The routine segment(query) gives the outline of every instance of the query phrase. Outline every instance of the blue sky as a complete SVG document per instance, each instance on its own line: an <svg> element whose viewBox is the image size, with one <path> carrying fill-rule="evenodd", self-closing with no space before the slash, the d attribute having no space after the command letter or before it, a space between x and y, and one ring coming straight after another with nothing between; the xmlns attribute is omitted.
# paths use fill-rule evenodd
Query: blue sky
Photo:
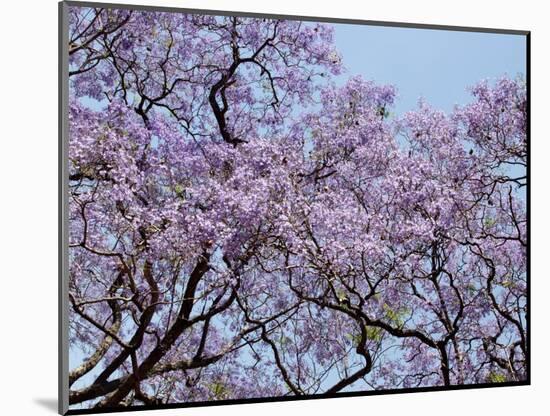
<svg viewBox="0 0 550 416"><path fill-rule="evenodd" d="M452 110L454 104L463 104L471 100L467 88L482 79L494 79L506 75L513 77L519 74L525 74L526 36L420 29L341 24L334 24L336 48L343 54L343 62L349 71L344 77L359 74L380 84L394 84L398 89L398 100L395 109L398 114L413 109L421 96L436 108L447 111Z"/></svg>

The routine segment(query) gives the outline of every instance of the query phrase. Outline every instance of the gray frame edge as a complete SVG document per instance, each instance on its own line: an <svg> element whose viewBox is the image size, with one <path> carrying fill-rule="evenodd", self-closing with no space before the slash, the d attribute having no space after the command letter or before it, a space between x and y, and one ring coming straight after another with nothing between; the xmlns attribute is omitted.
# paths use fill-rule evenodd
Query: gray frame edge
<svg viewBox="0 0 550 416"><path fill-rule="evenodd" d="M58 271L59 275L58 280L58 398L58 413L64 415L69 409L69 384L68 380L69 368L69 342L68 285L68 196L66 191L68 187L67 157L68 145L68 101L69 95L68 72L68 51L65 46L68 42L68 4L62 1L58 3L58 66L58 112L58 187Z"/></svg>

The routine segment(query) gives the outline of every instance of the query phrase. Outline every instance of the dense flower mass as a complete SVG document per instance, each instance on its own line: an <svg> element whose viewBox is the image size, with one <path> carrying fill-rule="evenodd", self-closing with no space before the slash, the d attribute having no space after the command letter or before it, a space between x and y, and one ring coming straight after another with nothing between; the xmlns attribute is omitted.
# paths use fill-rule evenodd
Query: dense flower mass
<svg viewBox="0 0 550 416"><path fill-rule="evenodd" d="M416 110L395 118L390 112L397 91L354 76L339 87L331 79L342 72L341 58L333 44L332 25L280 20L89 8L70 6L69 69L70 74L69 155L71 406L91 408L186 402L521 381L527 379L526 136L527 115L525 83L507 78L474 86L472 102L447 114L421 102Z"/></svg>

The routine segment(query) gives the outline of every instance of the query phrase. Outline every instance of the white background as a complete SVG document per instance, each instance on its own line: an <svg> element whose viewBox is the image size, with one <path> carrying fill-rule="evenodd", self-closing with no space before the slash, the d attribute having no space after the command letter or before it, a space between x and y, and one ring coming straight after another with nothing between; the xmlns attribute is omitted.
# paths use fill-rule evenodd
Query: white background
<svg viewBox="0 0 550 416"><path fill-rule="evenodd" d="M57 388L57 52L57 5L55 0L13 0L3 2L0 14L0 123L0 343L0 415L46 415L55 413ZM267 2L239 0L167 0L163 1L135 0L141 4L302 15L532 30L532 134L531 138L532 234L532 386L522 387L351 398L157 411L147 414L172 415L209 415L240 416L285 414L289 416L304 414L331 415L340 413L353 414L462 415L467 414L498 416L518 414L541 414L548 411L550 388L549 332L550 278L547 271L550 259L547 248L549 229L547 167L550 163L548 127L550 58L549 16L543 0L383 0L360 1L282 0Z"/></svg>

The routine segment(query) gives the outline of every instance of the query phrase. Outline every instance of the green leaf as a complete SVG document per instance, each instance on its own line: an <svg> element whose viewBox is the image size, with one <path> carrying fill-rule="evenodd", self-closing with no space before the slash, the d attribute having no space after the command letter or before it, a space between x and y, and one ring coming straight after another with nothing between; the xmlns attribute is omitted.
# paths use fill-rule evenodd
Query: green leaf
<svg viewBox="0 0 550 416"><path fill-rule="evenodd" d="M281 336L279 340L280 345L283 346L283 347L291 342L291 340L290 338L285 336Z"/></svg>
<svg viewBox="0 0 550 416"><path fill-rule="evenodd" d="M377 342L380 342L382 339L382 331L379 327L366 326L366 331L367 339Z"/></svg>
<svg viewBox="0 0 550 416"><path fill-rule="evenodd" d="M399 327L403 327L405 322L405 318L409 316L410 312L409 308L401 307L396 310L392 308L386 303L384 303L383 307L385 314L386 318L391 322L395 324Z"/></svg>
<svg viewBox="0 0 550 416"><path fill-rule="evenodd" d="M351 341L354 346L356 346L360 343L361 339L361 338L360 334L356 334L350 333L345 336Z"/></svg>
<svg viewBox="0 0 550 416"><path fill-rule="evenodd" d="M179 198L185 199L185 187L181 184L176 184L174 188L174 191Z"/></svg>
<svg viewBox="0 0 550 416"><path fill-rule="evenodd" d="M496 219L490 218L486 218L484 221L484 223L485 227L489 228L493 227L496 223Z"/></svg>
<svg viewBox="0 0 550 416"><path fill-rule="evenodd" d="M215 398L220 399L226 398L229 394L229 390L223 383L219 382L215 382L208 385L209 390L210 390Z"/></svg>
<svg viewBox="0 0 550 416"><path fill-rule="evenodd" d="M347 295L346 294L343 290L339 289L336 292L337 297L339 302L342 302L347 299Z"/></svg>
<svg viewBox="0 0 550 416"><path fill-rule="evenodd" d="M507 379L505 375L500 373L491 372L488 376L488 381L492 383L502 383L507 381Z"/></svg>
<svg viewBox="0 0 550 416"><path fill-rule="evenodd" d="M501 284L503 287L508 288L514 287L515 285L513 281L509 279L504 279L502 283Z"/></svg>

